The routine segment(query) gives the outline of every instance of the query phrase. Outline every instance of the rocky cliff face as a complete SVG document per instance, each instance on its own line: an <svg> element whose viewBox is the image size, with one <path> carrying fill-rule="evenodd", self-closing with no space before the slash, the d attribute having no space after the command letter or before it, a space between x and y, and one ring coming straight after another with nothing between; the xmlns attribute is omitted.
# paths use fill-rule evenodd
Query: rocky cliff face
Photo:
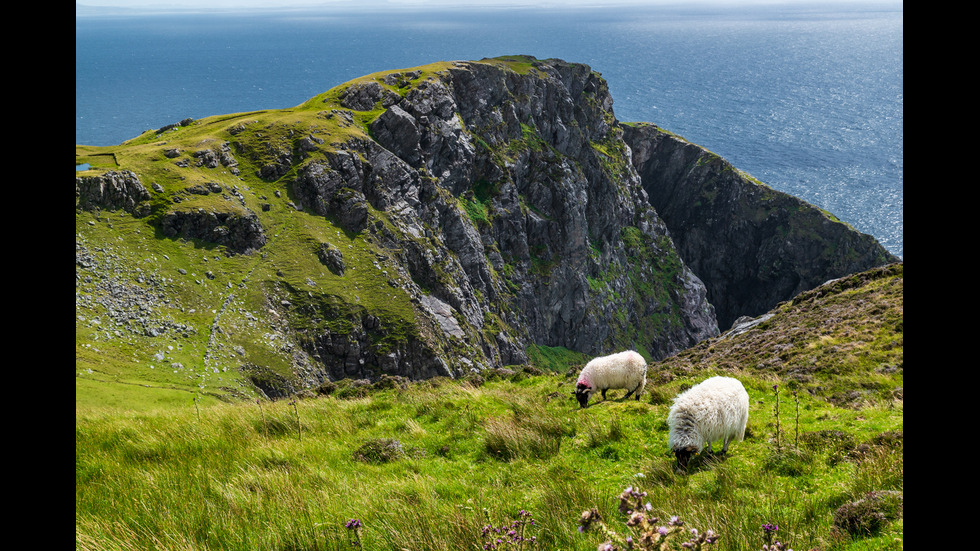
<svg viewBox="0 0 980 551"><path fill-rule="evenodd" d="M713 155L648 125L623 125L615 119L607 83L587 65L515 57L443 64L370 75L335 88L293 109L217 117L163 129L117 148L128 171L76 178L76 212L119 208L138 213L168 245L152 244L164 254L190 258L180 243L223 250L224 256L207 255L197 266L208 275L194 299L167 299L176 312L196 312L179 304L182 300L214 313L203 364L217 374L223 346L237 351L229 361L267 395L280 395L330 379L352 378L460 376L473 370L525 363L529 345L563 347L594 356L632 347L658 360L715 335L736 316L753 314L829 278L885 260L876 243L801 202L754 182ZM229 274L221 289L205 289L209 280L220 283L223 272ZM102 234L78 232L89 247ZM151 179L150 193L139 179ZM79 273L77 282L96 277Z"/></svg>
<svg viewBox="0 0 980 551"><path fill-rule="evenodd" d="M402 96L380 85L403 75L353 85L341 94L341 106L352 110L385 109L368 127L373 140L353 139L319 161L302 165L290 186L301 208L329 217L351 233L372 232L388 249L400 251L391 259L410 286L415 302L441 320L443 332L460 337L471 331L479 338L480 365L522 364L526 345L534 343L597 354L628 347L644 349L658 359L717 333L717 325L703 285L678 257L664 225L648 202L636 171L630 166L605 82L587 66L554 61L533 62L522 72L496 63L456 63L438 76L418 83ZM486 333L488 324L510 329Z"/></svg>
<svg viewBox="0 0 980 551"><path fill-rule="evenodd" d="M709 301L716 309L720 328L728 328L740 315L758 316L783 301L832 279L899 260L870 236L856 231L827 213L797 198L772 189L737 169L719 156L651 124L624 125L624 136L633 153L632 161L639 173L651 203L666 223L682 257L707 286Z"/></svg>

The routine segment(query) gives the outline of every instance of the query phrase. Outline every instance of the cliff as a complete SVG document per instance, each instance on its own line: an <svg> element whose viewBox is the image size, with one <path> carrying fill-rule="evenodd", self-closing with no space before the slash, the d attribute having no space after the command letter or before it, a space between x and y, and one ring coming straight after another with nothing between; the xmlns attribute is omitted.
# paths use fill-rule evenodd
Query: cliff
<svg viewBox="0 0 980 551"><path fill-rule="evenodd" d="M740 315L758 316L780 302L832 279L900 260L881 246L873 237L856 231L830 214L790 195L774 190L734 167L724 159L652 124L624 125L624 139L633 152L632 163L639 173L650 201L667 225L681 256L707 286L709 302L715 307L720 328L728 328Z"/></svg>
<svg viewBox="0 0 980 551"><path fill-rule="evenodd" d="M757 184L721 175L737 172L706 152L649 126L618 123L606 82L586 65L508 56L474 62L451 62L369 75L327 91L294 108L213 117L167 126L111 148L76 147L76 162L92 166L76 176L76 371L100 380L136 378L158 385L197 385L197 392L224 395L249 394L248 382L267 395L279 396L341 378L463 376L474 370L526 363L529 347L561 347L591 355L632 347L656 361L718 334L718 325L839 275L884 262L873 241L836 222L832 234L821 229L830 218L808 205ZM725 219L730 226L699 227L691 220L700 216ZM794 228L792 255L782 245L787 227Z"/></svg>

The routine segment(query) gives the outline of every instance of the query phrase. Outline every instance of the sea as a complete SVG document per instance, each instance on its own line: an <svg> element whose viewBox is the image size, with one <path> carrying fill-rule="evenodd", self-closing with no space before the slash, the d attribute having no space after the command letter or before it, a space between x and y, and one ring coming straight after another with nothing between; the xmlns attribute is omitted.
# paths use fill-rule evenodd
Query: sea
<svg viewBox="0 0 980 551"><path fill-rule="evenodd" d="M145 131L189 118L295 106L330 88L366 74L448 60L473 60L516 53L588 64L608 81L617 120L650 122L709 149L766 184L825 209L862 232L873 235L885 248L903 259L903 4L886 0L864 3L857 0L819 3L694 4L587 7L428 8L394 4L389 9L341 7L163 12L76 10L76 145L116 145Z"/></svg>

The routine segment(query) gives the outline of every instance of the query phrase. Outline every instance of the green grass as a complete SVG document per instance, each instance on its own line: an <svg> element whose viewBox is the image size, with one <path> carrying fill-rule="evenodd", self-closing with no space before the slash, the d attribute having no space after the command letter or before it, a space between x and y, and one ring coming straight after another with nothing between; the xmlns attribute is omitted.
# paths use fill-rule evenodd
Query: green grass
<svg viewBox="0 0 980 551"><path fill-rule="evenodd" d="M577 367L582 367L592 358L584 354L572 351L562 347L550 347L542 345L533 345L527 349L529 359L532 364L548 371L559 372L565 372L570 366Z"/></svg>
<svg viewBox="0 0 980 551"><path fill-rule="evenodd" d="M148 188L158 184L146 219L119 212L76 212L76 549L349 549L353 534L343 527L351 517L361 520L364 549L482 549L484 524L508 525L522 508L535 516L534 534L542 549L595 549L603 537L576 530L580 513L595 506L613 530L626 533L616 498L626 486L641 486L658 515L680 515L690 526L722 533L721 549L760 549L763 522L779 524L779 537L796 549L901 549L902 520L890 520L878 534L853 538L833 529L833 512L875 490L903 490L902 450L884 435L902 430L902 273L838 282L831 291L805 293L777 308L759 331L729 340L712 340L652 366L643 400L617 401L623 391L610 391L610 400L582 410L570 395L579 369L591 358L565 349L534 345L527 350L532 368L488 371L468 382L436 379L398 389L364 388L339 380L333 394L294 401L259 401L242 363L260 365L268 377L291 374L296 349L291 332L342 331L367 310L388 330L378 349L419 337L409 296L389 283L394 273L383 259L392 255L366 236L349 235L324 218L292 208L288 179L265 181L256 174L301 135L330 137L306 159L293 158L290 174L345 139L363 137L378 108L353 114L351 123L333 114L341 86L292 109L234 114L202 119L159 135L151 130L117 147L76 146L76 161L93 164L81 177L108 170L133 169ZM675 394L714 372L738 376L747 386L752 401L748 435L724 460L700 464L689 474L675 474L667 445L666 413ZM269 239L260 252L233 256L214 243L164 238L153 225L167 210L198 208L255 212ZM240 171L177 166L163 151L178 147L183 157L233 141ZM495 191L491 182L476 182L466 201L472 218L489 217L484 204ZM319 261L314 251L324 242L343 253L347 272L340 278ZM651 247L629 228L622 235L632 255L647 254ZM185 193L186 188L211 181L220 184L228 196ZM532 72L531 59L515 57L484 61ZM780 447L776 449L773 384L780 383ZM664 284L634 275L638 293L655 295ZM801 396L798 447L792 390ZM451 65L421 67L416 83ZM546 273L554 259L534 256L535 269ZM525 127L522 147L535 146L533 129Z"/></svg>
<svg viewBox="0 0 980 551"><path fill-rule="evenodd" d="M840 409L821 399L802 398L798 429L803 434L836 429L848 435L847 446L831 445L812 437L800 457L781 458L770 440L774 430L773 395L768 379L742 374L752 402L747 440L733 444L726 459L700 464L689 474L676 474L667 445L666 403L656 403L649 392L641 401L619 401L622 392L609 392L610 399L581 410L570 395L575 369L568 376L556 373L514 379L494 379L478 387L462 381L438 380L410 385L406 390L375 390L365 397L347 400L324 397L290 402L225 404L144 414L81 414L76 416L76 549L348 549L347 519L362 521L361 539L366 549L481 549L485 508L497 524L508 522L522 509L532 512L537 526L532 530L542 549L594 549L602 540L598 534L577 532L577 520L583 511L596 506L613 530L627 532L615 499L626 486L642 487L658 516L680 515L690 526L722 533L723 549L760 549L762 523L779 524L779 537L796 548L847 549L886 548L903 536L901 519L890 523L872 539L837 535L832 525L834 509L873 490L903 490L902 446L875 444L876 435L902 429L901 403L877 402L859 410ZM397 439L402 449L389 462L361 460L364 445L379 439ZM787 390L781 394L782 455L790 455L796 419ZM658 393L672 395L706 374L658 385Z"/></svg>

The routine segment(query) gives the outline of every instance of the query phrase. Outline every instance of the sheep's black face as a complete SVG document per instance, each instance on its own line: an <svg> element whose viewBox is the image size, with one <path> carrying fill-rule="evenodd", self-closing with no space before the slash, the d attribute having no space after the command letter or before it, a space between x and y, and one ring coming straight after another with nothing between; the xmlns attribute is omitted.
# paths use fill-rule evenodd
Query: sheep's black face
<svg viewBox="0 0 980 551"><path fill-rule="evenodd" d="M580 405L580 408L585 408L591 395L593 391L590 387L582 383L579 383L576 388L575 395Z"/></svg>
<svg viewBox="0 0 980 551"><path fill-rule="evenodd" d="M677 466L679 470L686 470L691 459L697 452L696 448L690 447L683 448L674 450L675 455L677 462Z"/></svg>

